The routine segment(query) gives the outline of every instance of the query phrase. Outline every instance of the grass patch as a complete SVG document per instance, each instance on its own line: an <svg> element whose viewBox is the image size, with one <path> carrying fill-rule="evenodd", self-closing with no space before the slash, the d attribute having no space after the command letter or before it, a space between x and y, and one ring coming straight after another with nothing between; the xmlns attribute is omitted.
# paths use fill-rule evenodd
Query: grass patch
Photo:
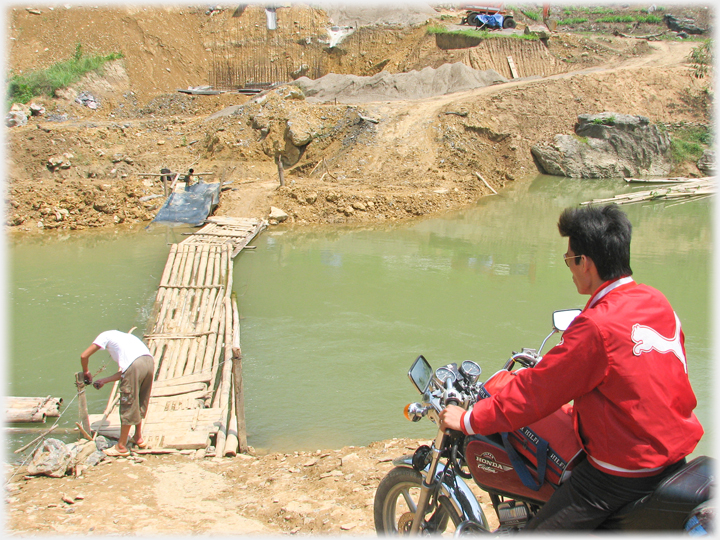
<svg viewBox="0 0 720 540"><path fill-rule="evenodd" d="M614 116L610 116L610 117L599 118L595 118L592 123L595 125L607 125L611 126L615 125L615 120L616 120Z"/></svg>
<svg viewBox="0 0 720 540"><path fill-rule="evenodd" d="M712 134L706 127L698 126L689 126L677 130L672 134L671 145L672 158L675 163L680 163L686 161L697 161L702 155L704 151L712 142Z"/></svg>
<svg viewBox="0 0 720 540"><path fill-rule="evenodd" d="M456 30L448 30L446 27L434 25L427 28L427 33L432 35L436 34L464 36L479 39L502 39L537 40L540 38L535 34L503 34L485 30L470 29Z"/></svg>
<svg viewBox="0 0 720 540"><path fill-rule="evenodd" d="M588 143L588 137L584 136L579 136L575 134L572 134L572 136L582 144L587 145Z"/></svg>
<svg viewBox="0 0 720 540"><path fill-rule="evenodd" d="M636 22L652 24L660 24L664 19L654 15L641 16L623 15L614 15L598 18L595 22L602 23L631 23Z"/></svg>
<svg viewBox="0 0 720 540"><path fill-rule="evenodd" d="M576 17L574 18L569 18L561 20L558 24L561 25L570 25L579 24L583 23L588 22L589 19L586 17Z"/></svg>
<svg viewBox="0 0 720 540"><path fill-rule="evenodd" d="M539 21L541 17L541 12L539 11L530 11L520 10L525 16L534 21Z"/></svg>
<svg viewBox="0 0 720 540"><path fill-rule="evenodd" d="M8 109L13 102L26 103L35 97L46 95L50 97L54 96L56 90L67 87L78 81L89 72L98 71L108 62L123 58L123 53L114 53L104 56L99 55L93 56L83 56L82 45L77 44L74 56L67 60L59 62L44 70L30 72L26 74L11 76L8 82L6 105Z"/></svg>

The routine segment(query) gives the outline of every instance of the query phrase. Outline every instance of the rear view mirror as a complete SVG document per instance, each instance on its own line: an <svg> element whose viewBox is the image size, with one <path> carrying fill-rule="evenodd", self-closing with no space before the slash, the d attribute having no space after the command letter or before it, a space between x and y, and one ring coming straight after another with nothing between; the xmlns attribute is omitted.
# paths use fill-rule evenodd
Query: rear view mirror
<svg viewBox="0 0 720 540"><path fill-rule="evenodd" d="M553 312L553 326L556 330L561 331L565 331L570 325L573 321L582 311L578 309L568 309L566 310L560 310Z"/></svg>
<svg viewBox="0 0 720 540"><path fill-rule="evenodd" d="M408 373L410 379L421 394L425 393L429 385L433 375L433 369L424 357L421 354L412 365Z"/></svg>

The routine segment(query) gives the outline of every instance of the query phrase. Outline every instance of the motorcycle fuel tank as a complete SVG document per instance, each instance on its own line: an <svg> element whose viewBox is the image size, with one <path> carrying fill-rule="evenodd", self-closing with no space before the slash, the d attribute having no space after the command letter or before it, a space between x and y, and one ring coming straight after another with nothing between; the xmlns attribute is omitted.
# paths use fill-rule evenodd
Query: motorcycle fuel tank
<svg viewBox="0 0 720 540"><path fill-rule="evenodd" d="M483 490L520 500L541 504L547 501L557 488L546 480L537 492L524 485L512 465L509 457L498 437L497 442L488 437L475 435L467 438L464 453L465 459L474 480ZM537 472L532 466L528 466L532 476L537 480Z"/></svg>

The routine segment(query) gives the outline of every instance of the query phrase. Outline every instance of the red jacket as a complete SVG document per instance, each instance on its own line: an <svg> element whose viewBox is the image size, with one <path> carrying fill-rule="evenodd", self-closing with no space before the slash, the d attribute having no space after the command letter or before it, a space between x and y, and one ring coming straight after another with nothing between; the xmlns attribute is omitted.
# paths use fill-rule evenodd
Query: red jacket
<svg viewBox="0 0 720 540"><path fill-rule="evenodd" d="M692 452L703 434L703 430L693 411L697 402L688 379L683 334L678 319L664 295L649 286L637 284L629 277L605 283L593 294L585 308L564 333L561 342L547 353L535 368L519 370L511 382L490 398L478 401L471 410L462 415L462 429L467 434L487 434L515 430L543 418L574 399L574 429L592 464L603 471L620 476L639 476L656 474L663 468L678 461Z"/></svg>

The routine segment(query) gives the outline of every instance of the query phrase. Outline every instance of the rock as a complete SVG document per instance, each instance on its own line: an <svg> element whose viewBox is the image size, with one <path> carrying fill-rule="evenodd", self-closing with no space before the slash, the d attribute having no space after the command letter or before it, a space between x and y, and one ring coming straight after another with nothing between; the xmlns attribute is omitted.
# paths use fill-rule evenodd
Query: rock
<svg viewBox="0 0 720 540"><path fill-rule="evenodd" d="M56 439L49 438L44 441L40 448L36 450L27 469L29 475L44 475L59 478L65 476L67 469L73 458L73 454L64 443Z"/></svg>
<svg viewBox="0 0 720 540"><path fill-rule="evenodd" d="M100 107L99 99L94 96L88 92L81 92L75 99L74 101L79 104L87 107L94 110Z"/></svg>
<svg viewBox="0 0 720 540"><path fill-rule="evenodd" d="M700 27L695 23L695 20L690 18L676 17L667 13L664 17L666 23L669 29L676 32L684 32L688 34L704 34L707 30Z"/></svg>
<svg viewBox="0 0 720 540"><path fill-rule="evenodd" d="M714 175L716 170L715 152L711 150L705 150L700 158L697 163L697 167L705 174L710 175Z"/></svg>
<svg viewBox="0 0 720 540"><path fill-rule="evenodd" d="M72 154L64 153L66 154L52 156L48 159L47 164L47 168L53 172L58 169L68 169L72 166L70 160L68 156L72 156Z"/></svg>
<svg viewBox="0 0 720 540"><path fill-rule="evenodd" d="M317 193L314 192L306 196L305 200L307 203L312 205L313 204L317 201L318 196Z"/></svg>
<svg viewBox="0 0 720 540"><path fill-rule="evenodd" d="M576 178L605 178L653 175L661 176L669 174L672 166L669 135L650 123L646 117L607 112L595 115L579 115L575 130L575 135L556 135L552 144L539 144L532 147L531 151L546 174Z"/></svg>
<svg viewBox="0 0 720 540"><path fill-rule="evenodd" d="M27 116L25 112L16 110L12 110L7 113L5 119L5 123L7 127L23 126L27 124Z"/></svg>
<svg viewBox="0 0 720 540"><path fill-rule="evenodd" d="M306 64L302 64L299 68L295 70L290 73L291 78L294 80L298 79L300 77L306 76L309 71L309 66Z"/></svg>
<svg viewBox="0 0 720 540"><path fill-rule="evenodd" d="M45 114L46 110L42 105L33 102L29 104L29 109L31 116L40 116Z"/></svg>
<svg viewBox="0 0 720 540"><path fill-rule="evenodd" d="M546 39L550 37L550 31L548 27L543 24L534 24L526 26L525 31L524 29L524 34L536 34L541 39Z"/></svg>
<svg viewBox="0 0 720 540"><path fill-rule="evenodd" d="M280 209L276 207L271 207L269 217L270 220L274 220L280 223L285 221L289 217L287 213Z"/></svg>
<svg viewBox="0 0 720 540"><path fill-rule="evenodd" d="M297 147L303 147L310 143L322 130L322 124L317 121L313 122L309 115L305 114L294 114L291 112L286 124L287 127L286 136L293 145Z"/></svg>

